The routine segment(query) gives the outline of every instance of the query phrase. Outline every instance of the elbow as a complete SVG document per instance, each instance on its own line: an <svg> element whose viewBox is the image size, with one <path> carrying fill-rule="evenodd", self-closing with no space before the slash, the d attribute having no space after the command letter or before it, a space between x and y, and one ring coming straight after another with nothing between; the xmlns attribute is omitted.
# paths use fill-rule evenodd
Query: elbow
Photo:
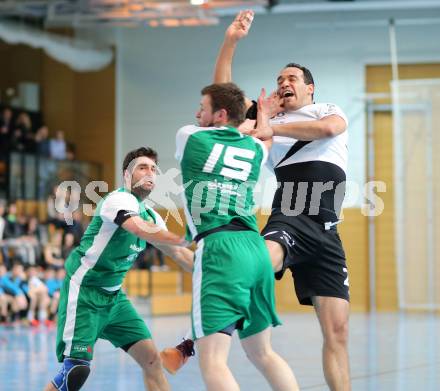
<svg viewBox="0 0 440 391"><path fill-rule="evenodd" d="M341 130L339 126L337 124L329 123L325 123L322 129L322 131L324 138L329 138L334 137L341 133L342 133L343 129Z"/></svg>

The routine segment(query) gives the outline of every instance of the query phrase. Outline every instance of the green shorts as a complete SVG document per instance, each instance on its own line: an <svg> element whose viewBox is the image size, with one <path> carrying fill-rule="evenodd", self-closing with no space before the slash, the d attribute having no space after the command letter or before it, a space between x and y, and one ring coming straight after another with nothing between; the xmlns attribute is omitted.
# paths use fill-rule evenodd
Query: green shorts
<svg viewBox="0 0 440 391"><path fill-rule="evenodd" d="M242 323L242 327L239 331L239 338L245 338L258 333L270 326L276 326L281 324L275 309L274 284L274 276L268 251L263 238L255 231L221 231L210 235L199 241L195 256L193 275L192 329L194 340L220 331L236 322Z"/></svg>
<svg viewBox="0 0 440 391"><path fill-rule="evenodd" d="M58 361L62 362L65 357L69 357L90 360L93 356L93 349L97 338L109 340L115 347L122 347L144 339L151 339L151 334L144 322L126 296L122 291L108 292L98 287L80 286L71 279L66 278L61 289L60 300L58 312L58 324L56 350Z"/></svg>

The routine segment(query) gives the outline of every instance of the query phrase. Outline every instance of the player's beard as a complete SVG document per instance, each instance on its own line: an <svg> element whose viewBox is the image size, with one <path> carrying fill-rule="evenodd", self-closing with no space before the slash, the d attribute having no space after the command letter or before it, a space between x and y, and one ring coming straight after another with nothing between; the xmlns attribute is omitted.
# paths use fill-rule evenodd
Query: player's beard
<svg viewBox="0 0 440 391"><path fill-rule="evenodd" d="M141 179L132 185L131 190L133 194L134 194L139 198L143 200L149 196L154 187L154 181L149 177L142 177ZM151 181L152 185L150 189L146 189L142 186L144 185L146 181Z"/></svg>
<svg viewBox="0 0 440 391"><path fill-rule="evenodd" d="M202 125L199 120L198 125L200 127L215 127L215 126L214 122L210 122L210 123L206 125Z"/></svg>
<svg viewBox="0 0 440 391"><path fill-rule="evenodd" d="M150 194L152 190L142 188L141 186L137 187L132 187L131 192L140 199L143 200L147 198Z"/></svg>

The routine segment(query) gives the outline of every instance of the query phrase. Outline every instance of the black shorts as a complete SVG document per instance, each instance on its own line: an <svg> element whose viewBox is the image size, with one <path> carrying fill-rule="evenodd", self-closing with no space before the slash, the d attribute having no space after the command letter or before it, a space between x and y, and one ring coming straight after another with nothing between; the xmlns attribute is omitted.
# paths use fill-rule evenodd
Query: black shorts
<svg viewBox="0 0 440 391"><path fill-rule="evenodd" d="M326 231L323 223L319 223L305 215L291 216L284 216L280 210L274 210L261 234L267 240L271 240L281 244L285 254L282 270L275 274L276 279L281 279L287 269L291 270L294 281L296 294L300 303L304 305L312 305L312 296L338 297L349 301L348 274L343 246L335 226Z"/></svg>

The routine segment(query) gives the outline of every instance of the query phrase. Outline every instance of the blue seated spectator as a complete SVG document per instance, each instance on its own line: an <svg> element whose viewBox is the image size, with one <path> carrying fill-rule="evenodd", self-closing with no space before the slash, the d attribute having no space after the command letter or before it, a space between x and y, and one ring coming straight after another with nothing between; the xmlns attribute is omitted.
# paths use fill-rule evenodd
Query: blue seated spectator
<svg viewBox="0 0 440 391"><path fill-rule="evenodd" d="M14 261L13 267L11 273L8 273L5 265L0 264L0 286L7 296L9 296L10 301L12 310L11 321L19 321L22 316L22 312L26 311L28 305L25 294L21 287L24 272L22 264L16 261Z"/></svg>

